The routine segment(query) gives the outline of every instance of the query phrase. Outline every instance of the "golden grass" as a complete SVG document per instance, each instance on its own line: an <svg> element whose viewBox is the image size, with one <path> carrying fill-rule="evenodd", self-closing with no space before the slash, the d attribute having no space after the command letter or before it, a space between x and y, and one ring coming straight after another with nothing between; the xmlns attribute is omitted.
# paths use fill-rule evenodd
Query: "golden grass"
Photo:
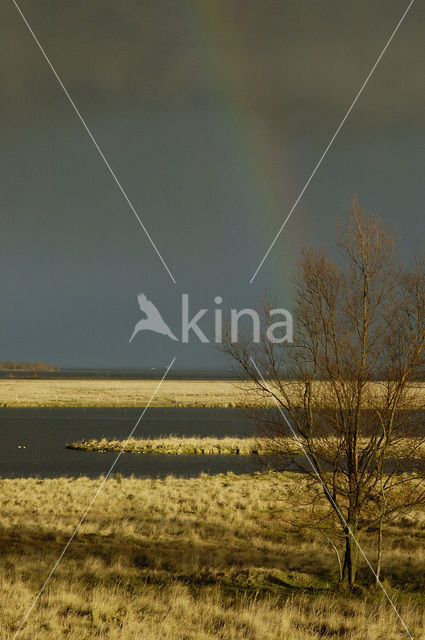
<svg viewBox="0 0 425 640"><path fill-rule="evenodd" d="M105 438L98 440L94 439L75 442L67 445L69 449L86 451L115 452L123 451L129 453L142 453L172 455L188 454L223 455L248 455L265 453L266 449L257 438L246 438L226 437L222 438L202 437L187 437L165 436L159 438L139 439L131 438L127 441L114 440Z"/></svg>
<svg viewBox="0 0 425 640"><path fill-rule="evenodd" d="M67 444L66 448L80 451L103 452L121 452L139 454L184 455L266 455L284 451L286 455L304 456L305 452L295 438L291 436L278 437L275 442L272 438L252 437L241 438L233 437L214 438L210 437L184 437L170 435L157 438L131 438L127 440L115 440L109 438L82 440ZM406 438L388 447L387 457L399 457L425 460L425 443L411 438ZM339 442L335 437L327 436L323 438L316 438L315 450L327 459ZM370 440L366 438L359 438L359 448L360 452L370 444Z"/></svg>
<svg viewBox="0 0 425 640"><path fill-rule="evenodd" d="M363 595L350 595L333 589L336 574L333 552L319 535L294 531L289 523L294 495L306 490L304 477L271 473L251 476L226 475L188 479L147 480L117 477L107 482L18 638L25 640L92 640L137 640L313 640L339 638L350 640L399 640L404 634L391 608L381 592L367 586L371 576L364 565L359 571L359 582L364 585ZM0 601L0 637L10 640L100 483L100 479L0 479ZM425 517L421 511L404 516L389 532L383 560L385 582L415 640L422 638L425 630L424 588L425 582ZM371 554L372 538L363 540L367 552Z"/></svg>
<svg viewBox="0 0 425 640"><path fill-rule="evenodd" d="M64 379L46 380L0 380L0 398L2 406L15 407L137 407L146 405L158 385L159 380L84 380ZM156 407L231 407L246 404L232 381L212 380L206 381L190 380L165 380L149 406ZM252 402L255 403L255 395Z"/></svg>
<svg viewBox="0 0 425 640"><path fill-rule="evenodd" d="M46 380L28 379L8 379L0 381L0 406L11 407L141 407L146 405L158 385L158 380L138 380L50 379ZM247 385L231 380L164 380L158 392L151 402L151 407L219 407L264 406L265 400ZM317 405L326 406L331 402L329 398L330 388L326 382L315 382L314 386ZM376 405L377 399L382 396L383 388L379 382L369 383L365 392L365 409L371 403ZM294 381L290 383L292 398L295 405L302 404L304 395L302 384ZM419 403L425 404L425 383L419 383L413 387L415 391L419 390L419 398L412 399L412 408ZM269 398L265 401L268 406L275 406L274 401Z"/></svg>

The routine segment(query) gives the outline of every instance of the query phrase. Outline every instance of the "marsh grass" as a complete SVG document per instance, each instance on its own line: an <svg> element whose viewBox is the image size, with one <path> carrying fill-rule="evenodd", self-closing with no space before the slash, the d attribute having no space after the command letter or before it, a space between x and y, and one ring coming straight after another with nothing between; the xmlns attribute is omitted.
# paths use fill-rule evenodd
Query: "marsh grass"
<svg viewBox="0 0 425 640"><path fill-rule="evenodd" d="M294 437L288 436L281 436L275 439L262 437L247 437L243 438L229 437L218 438L206 437L188 437L168 435L157 438L131 438L127 440L117 440L109 438L82 440L67 444L66 448L73 450L95 452L121 452L139 454L184 455L276 455L276 451L284 449L286 453L290 452L294 455L306 455ZM410 438L402 441L388 450L388 454L396 456L401 450L406 456L411 452L412 459L424 461L425 455L425 445L416 443L414 439ZM322 444L324 451L330 446L337 442L335 438L325 437ZM360 453L368 444L368 439L359 438L359 449ZM317 450L320 450L320 444L317 444Z"/></svg>
<svg viewBox="0 0 425 640"><path fill-rule="evenodd" d="M0 406L9 407L142 407L146 405L158 385L158 380L68 379L1 379L0 384ZM273 399L265 397L251 384L245 381L227 380L165 380L152 400L150 407L276 407ZM321 406L333 406L334 400L330 400L330 390L326 382L314 382L316 403ZM369 399L365 405L366 409L369 401L375 406L378 398L384 394L385 390L379 382L371 382L366 385ZM301 383L294 381L290 383L294 402L302 405L303 389ZM420 391L419 396L422 403L425 396L425 383L419 383L414 386L414 392Z"/></svg>
<svg viewBox="0 0 425 640"><path fill-rule="evenodd" d="M350 640L399 640L404 635L388 602L372 585L369 571L362 565L359 576L361 595L350 595L335 589L336 568L332 550L318 534L293 529L290 523L295 495L307 491L306 479L294 474L267 473L250 476L224 475L191 479L168 478L161 480L116 477L108 480L19 637L23 640L88 640L94 638L117 640L153 639L178 640L312 640L342 638ZM0 596L1 600L0 637L11 638L99 485L101 479L0 479ZM418 511L407 513L388 531L383 566L385 583L416 640L422 639L425 628L424 598L425 588L425 513ZM367 553L372 554L373 535L362 540Z"/></svg>
<svg viewBox="0 0 425 640"><path fill-rule="evenodd" d="M123 380L87 379L17 379L11 380L0 380L0 406L10 407L143 407L147 404L158 385L159 380ZM243 397L233 381L213 380L164 380L159 390L152 399L150 406L155 407L231 407L256 405L258 401L254 393L252 400Z"/></svg>
<svg viewBox="0 0 425 640"><path fill-rule="evenodd" d="M68 449L87 451L110 452L118 452L122 450L128 453L175 455L185 454L225 455L250 455L266 453L266 449L259 439L253 438L243 438L227 437L221 438L164 436L159 438L151 439L141 439L131 438L127 441L121 441L104 438L100 440L95 439L83 440L66 445Z"/></svg>

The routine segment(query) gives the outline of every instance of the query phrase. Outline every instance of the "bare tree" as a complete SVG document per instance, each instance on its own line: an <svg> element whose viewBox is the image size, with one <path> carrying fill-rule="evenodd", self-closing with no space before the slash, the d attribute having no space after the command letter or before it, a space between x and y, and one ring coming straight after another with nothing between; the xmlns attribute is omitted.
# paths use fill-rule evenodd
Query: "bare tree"
<svg viewBox="0 0 425 640"><path fill-rule="evenodd" d="M272 398L280 410L258 413L261 437L270 454L309 475L343 541L341 576L353 588L358 561L357 539L366 531L376 533L377 546L376 575L380 576L384 524L401 512L425 500L425 477L421 470L425 436L423 422L425 403L425 387L421 382L425 374L425 272L423 260L416 260L411 268L404 269L397 255L393 231L378 216L361 209L357 199L353 199L349 216L337 225L337 241L342 260L333 261L323 252L311 248L303 250L294 284L294 310L295 334L293 344L271 342L266 335L270 322L267 305L263 307L260 343L251 343L246 337L234 344L229 334L224 342L224 351L236 361L239 374L251 382L245 386L249 393L256 392L268 407Z"/></svg>

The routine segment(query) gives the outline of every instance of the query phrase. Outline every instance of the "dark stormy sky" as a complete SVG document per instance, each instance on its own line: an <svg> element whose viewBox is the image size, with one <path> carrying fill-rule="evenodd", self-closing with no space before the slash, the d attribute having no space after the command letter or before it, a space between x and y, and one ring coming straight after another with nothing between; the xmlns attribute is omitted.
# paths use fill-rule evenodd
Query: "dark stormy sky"
<svg viewBox="0 0 425 640"><path fill-rule="evenodd" d="M0 5L1 221L0 245L1 279L0 359L53 361L65 366L162 368L177 354L176 368L223 368L225 362L212 346L200 344L195 338L186 346L146 332L127 344L134 325L141 317L135 296L141 291L154 301L173 330L180 335L180 299L182 292L190 293L191 308L209 307L209 318L201 322L205 332L211 331L215 295L223 296L223 310L256 305L264 292L274 297L278 305L290 308L289 282L300 246L312 243L331 248L334 217L343 213L352 194L397 226L404 256L423 245L424 53L423 42L424 4L416 0L406 18L262 269L251 286L250 278L408 4L405 0L201 0L87 1L21 0L20 6L114 170L178 283L172 282L106 168L11 1L6 0Z"/></svg>

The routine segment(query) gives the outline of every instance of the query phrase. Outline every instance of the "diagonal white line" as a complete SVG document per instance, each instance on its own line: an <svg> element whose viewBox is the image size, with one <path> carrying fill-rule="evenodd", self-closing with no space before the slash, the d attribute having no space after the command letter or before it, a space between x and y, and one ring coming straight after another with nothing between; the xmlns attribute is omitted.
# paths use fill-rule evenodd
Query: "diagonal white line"
<svg viewBox="0 0 425 640"><path fill-rule="evenodd" d="M354 541L357 547L367 564L390 604L394 610L398 619L411 640L415 640L414 639L397 609L394 603L372 566L364 551L347 522L323 481L313 461L305 449L296 432L292 426L271 390L252 357L250 359L262 381L275 402L276 405L289 428L292 434L308 461L315 475L316 475L333 507L339 516L344 525Z"/></svg>
<svg viewBox="0 0 425 640"><path fill-rule="evenodd" d="M165 372L146 405L119 452L109 470L102 481L85 511L51 570L16 632L12 640L15 640L22 629L28 618L62 559L91 508L121 456L129 440L132 436L141 421L164 380L175 361L176 357L174 357L168 366Z"/></svg>
<svg viewBox="0 0 425 640"><path fill-rule="evenodd" d="M144 224L122 186L116 174L112 168L99 145L93 135L87 124L60 78L53 65L39 41L23 13L15 0L12 1L42 54L55 77L65 94L78 117L111 175L131 210L139 223L174 284L176 284L176 281Z"/></svg>
<svg viewBox="0 0 425 640"><path fill-rule="evenodd" d="M387 42L370 71L353 101L325 149L307 181L298 196L289 212L258 266L254 274L249 282L251 285L276 242L309 185L325 157L348 117L358 100L364 89L398 30L407 14L413 4L414 0L411 0L407 8L400 19Z"/></svg>

